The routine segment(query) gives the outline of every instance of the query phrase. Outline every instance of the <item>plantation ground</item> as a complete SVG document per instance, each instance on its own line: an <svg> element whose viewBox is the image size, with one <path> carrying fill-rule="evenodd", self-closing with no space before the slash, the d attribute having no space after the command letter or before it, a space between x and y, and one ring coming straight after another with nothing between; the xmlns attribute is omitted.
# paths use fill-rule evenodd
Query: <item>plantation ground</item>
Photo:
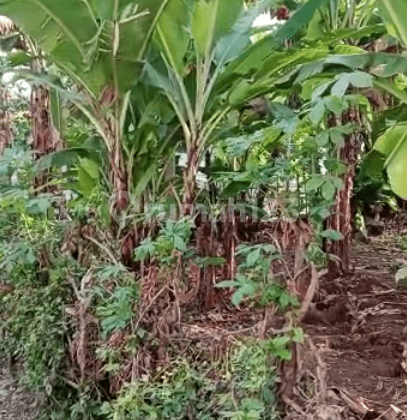
<svg viewBox="0 0 407 420"><path fill-rule="evenodd" d="M402 418L407 411L407 396L405 392L406 355L405 350L407 343L407 290L401 286L397 287L395 281L395 274L405 258L404 254L396 245L397 235L389 236L384 235L368 244L355 244L352 253L353 272L348 277L322 282L316 306L321 310L315 318L310 320L307 330L315 348L305 353L305 370L315 375L319 390L318 400L337 408L337 417L332 414L331 418L352 418L350 413L360 411L357 418L366 419L370 418L397 419ZM313 353L316 347L318 354L317 358Z"/></svg>

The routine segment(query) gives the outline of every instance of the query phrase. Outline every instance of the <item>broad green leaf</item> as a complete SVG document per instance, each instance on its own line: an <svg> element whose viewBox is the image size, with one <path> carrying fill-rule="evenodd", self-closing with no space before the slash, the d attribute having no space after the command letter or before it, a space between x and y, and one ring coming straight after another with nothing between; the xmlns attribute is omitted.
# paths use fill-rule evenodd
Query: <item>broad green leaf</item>
<svg viewBox="0 0 407 420"><path fill-rule="evenodd" d="M224 140L224 145L225 143L227 149L227 153L234 157L238 157L242 156L250 149L255 145L260 143L263 144L270 145L277 141L279 138L282 130L280 128L273 126L267 128L255 131L254 133L237 137L231 137Z"/></svg>
<svg viewBox="0 0 407 420"><path fill-rule="evenodd" d="M238 289L232 296L232 302L235 306L239 306L243 299L245 295L243 291L240 289Z"/></svg>
<svg viewBox="0 0 407 420"><path fill-rule="evenodd" d="M384 168L385 158L381 153L376 150L373 150L364 156L362 161L358 175L361 179L365 179L373 181L377 180L380 182L384 182L383 175Z"/></svg>
<svg viewBox="0 0 407 420"><path fill-rule="evenodd" d="M329 132L327 131L323 131L325 132L320 133L315 137L315 141L318 145L322 147L327 145L329 141Z"/></svg>
<svg viewBox="0 0 407 420"><path fill-rule="evenodd" d="M284 348L275 348L271 350L271 352L274 356L279 358L282 360L288 361L291 359L292 355L291 350Z"/></svg>
<svg viewBox="0 0 407 420"><path fill-rule="evenodd" d="M312 108L309 113L309 117L313 124L316 125L321 121L325 114L326 109L325 106L325 102L321 99L316 102Z"/></svg>
<svg viewBox="0 0 407 420"><path fill-rule="evenodd" d="M379 0L380 6L385 10L388 17L394 25L395 28L400 39L403 43L406 48L407 44L407 9L404 0Z"/></svg>
<svg viewBox="0 0 407 420"><path fill-rule="evenodd" d="M186 243L185 243L184 239L178 236L175 236L174 239L174 246L176 250L183 252L185 252L187 249Z"/></svg>
<svg viewBox="0 0 407 420"><path fill-rule="evenodd" d="M348 76L349 75L344 75L338 79L332 87L331 90L331 94L334 95L341 97L345 94L349 86L350 82Z"/></svg>
<svg viewBox="0 0 407 420"><path fill-rule="evenodd" d="M331 201L334 197L336 192L336 188L335 187L331 182L327 181L328 182L325 182L322 188L322 194L323 198L327 201Z"/></svg>
<svg viewBox="0 0 407 420"><path fill-rule="evenodd" d="M306 187L308 191L313 191L321 187L326 181L325 177L319 175L315 175L307 182Z"/></svg>
<svg viewBox="0 0 407 420"><path fill-rule="evenodd" d="M345 55L333 55L304 65L298 70L298 74L294 83L298 83L321 73L329 66L339 66L353 70L361 70L382 77L388 77L407 71L407 57L402 55L385 53L363 53L365 54Z"/></svg>
<svg viewBox="0 0 407 420"><path fill-rule="evenodd" d="M219 66L231 61L239 57L239 56L251 43L250 35L251 35L252 26L256 18L262 13L266 12L274 1L272 0L263 1L257 2L255 6L247 9L249 10L242 10L240 15L231 31L222 37L216 45L215 60Z"/></svg>
<svg viewBox="0 0 407 420"><path fill-rule="evenodd" d="M85 171L94 179L98 179L99 177L99 171L100 169L98 164L94 161L90 159L85 158L81 158L80 161L80 167Z"/></svg>
<svg viewBox="0 0 407 420"><path fill-rule="evenodd" d="M323 18L320 12L316 12L313 16L308 25L304 39L310 41L317 41L324 37L324 31L321 24L323 19Z"/></svg>
<svg viewBox="0 0 407 420"><path fill-rule="evenodd" d="M311 96L311 98L314 102L316 100L325 93L325 92L332 83L332 81L327 81L327 82L320 84L314 90Z"/></svg>
<svg viewBox="0 0 407 420"><path fill-rule="evenodd" d="M216 46L215 60L217 61L217 65L222 65L223 63L227 63L237 58L241 52L245 50L245 48L249 46L251 42L249 33L232 33L222 37Z"/></svg>
<svg viewBox="0 0 407 420"><path fill-rule="evenodd" d="M145 74L146 78L145 82L151 85L164 91L166 95L170 98L175 102L175 106L181 107L178 99L179 97L179 91L173 81L168 75L164 73L165 69L158 69L158 66L154 66L147 62L145 66Z"/></svg>
<svg viewBox="0 0 407 420"><path fill-rule="evenodd" d="M261 89L259 87L244 85L243 81L239 81L239 89L241 92L244 88L247 92L265 92L270 91L274 85L263 76L266 70L269 78L271 73L277 77L282 70L292 68L297 64L312 61L319 57L325 57L328 53L328 48L324 45L306 50L294 51L294 53L288 53L274 52L272 56L270 52L276 49L282 41L292 36L308 22L317 8L327 0L310 0L286 23L275 32L265 37L254 44L249 48L227 67L217 82L218 89L228 87L233 76L237 74L246 75L254 71L258 72L257 78L263 77L264 83ZM242 100L246 99L250 95L246 94ZM236 100L231 103L240 103ZM252 97L256 97L253 93ZM261 65L263 61L265 64Z"/></svg>
<svg viewBox="0 0 407 420"><path fill-rule="evenodd" d="M355 72L347 75L349 81L354 87L359 88L368 88L373 86L373 77L369 74L364 72L358 71Z"/></svg>
<svg viewBox="0 0 407 420"><path fill-rule="evenodd" d="M14 0L0 0L0 14L8 17L11 19L40 45L42 49L48 53L56 53L60 59L66 61L69 57L64 58L60 56L63 46L65 50L70 52L69 60L74 63L80 65L81 62L88 62L86 43L94 36L97 30L97 25L91 11L82 0L21 0L17 2Z"/></svg>
<svg viewBox="0 0 407 420"><path fill-rule="evenodd" d="M308 0L287 22L272 35L276 42L280 42L292 37L301 29L310 22L314 15L315 11L328 1L326 0Z"/></svg>
<svg viewBox="0 0 407 420"><path fill-rule="evenodd" d="M374 86L386 91L404 103L407 103L407 93L403 90L399 89L396 84L392 82L387 80L381 79L379 80L377 79L373 81Z"/></svg>
<svg viewBox="0 0 407 420"><path fill-rule="evenodd" d="M78 186L80 191L86 196L90 196L93 190L96 186L97 182L94 177L91 176L83 167L79 167L78 172Z"/></svg>
<svg viewBox="0 0 407 420"><path fill-rule="evenodd" d="M257 288L255 284L253 282L249 281L247 281L247 282L241 285L239 289L239 291L243 293L244 297L245 296L251 297L255 293Z"/></svg>
<svg viewBox="0 0 407 420"><path fill-rule="evenodd" d="M156 23L168 0L138 0L136 4L129 4L129 0L117 0L119 16L115 15L113 3L108 7L101 1L91 3L87 0L22 0L17 2L13 0L0 0L0 14L10 17L15 23L39 45L49 61L56 64L83 86L93 97L97 97L116 80L119 94L123 95L130 89L141 74L142 66L141 62Z"/></svg>
<svg viewBox="0 0 407 420"><path fill-rule="evenodd" d="M334 187L338 190L342 188L343 184L343 180L339 177L335 176L330 176L329 178ZM346 168L343 164L344 168L338 171L340 174L344 174L346 172Z"/></svg>
<svg viewBox="0 0 407 420"><path fill-rule="evenodd" d="M272 339L271 342L273 347L278 348L286 346L291 340L291 338L287 335L282 335L282 336Z"/></svg>
<svg viewBox="0 0 407 420"><path fill-rule="evenodd" d="M178 74L182 75L184 72L184 60L190 38L189 29L191 25L192 13L192 5L195 0L170 0L157 23L156 30L155 39L161 49L167 58L168 62L175 68Z"/></svg>
<svg viewBox="0 0 407 420"><path fill-rule="evenodd" d="M41 214L47 211L49 207L51 207L52 203L49 197L40 197L29 200L27 204L27 212L30 214Z"/></svg>
<svg viewBox="0 0 407 420"><path fill-rule="evenodd" d="M341 45L336 45L334 48L335 53L338 54L343 55L360 54L364 53L364 50L361 48L356 46L344 44L339 44Z"/></svg>
<svg viewBox="0 0 407 420"><path fill-rule="evenodd" d="M229 94L229 102L231 106L236 106L258 97L274 90L276 86L289 80L291 77L289 72L298 65L312 61L319 57L328 55L328 49L323 47L295 50L292 52L269 52L273 45L273 40L268 39L268 42L263 43L263 40L255 44L255 48L250 50L235 62L229 65L217 82L218 90L227 90ZM231 77L234 72L243 75L247 75L247 78L238 78L235 73L235 82L230 86L226 76Z"/></svg>
<svg viewBox="0 0 407 420"><path fill-rule="evenodd" d="M391 153L387 159L385 163L391 186L394 192L404 199L407 199L407 145L406 134L400 141L400 143L396 147Z"/></svg>
<svg viewBox="0 0 407 420"><path fill-rule="evenodd" d="M243 0L198 0L193 13L192 24L192 34L195 40L199 53L203 56L207 55L211 51L215 44L222 36L227 34L234 26L240 14L243 4Z"/></svg>
<svg viewBox="0 0 407 420"><path fill-rule="evenodd" d="M84 148L71 148L69 149L63 150L48 154L39 160L36 164L34 168L35 172L38 173L44 170L49 169L52 167L61 167L65 166L69 167L74 165L78 163L81 158L89 158L90 154L88 150Z"/></svg>
<svg viewBox="0 0 407 420"><path fill-rule="evenodd" d="M313 98L313 95L315 91L318 87L327 83L327 77L322 75L323 76L320 75L307 80L301 83L301 97L306 100L310 100L312 98L315 100L318 99L315 97ZM331 77L329 77L329 81L327 86L325 88L323 94L328 87L328 86L332 84Z"/></svg>
<svg viewBox="0 0 407 420"><path fill-rule="evenodd" d="M343 112L348 108L348 104L340 97L335 95L331 95L325 98L324 97L324 102L327 109L333 113L337 115L339 115Z"/></svg>
<svg viewBox="0 0 407 420"><path fill-rule="evenodd" d="M271 110L271 112L276 119L280 121L283 120L288 120L293 118L296 117L296 113L293 110L287 106L281 103L277 102L273 102L270 104Z"/></svg>
<svg viewBox="0 0 407 420"><path fill-rule="evenodd" d="M237 195L243 192L243 191L247 191L250 187L252 183L253 182L236 181L234 181L230 183L223 189L222 194L225 197L232 197Z"/></svg>
<svg viewBox="0 0 407 420"><path fill-rule="evenodd" d="M261 253L260 249L257 249L248 254L247 259L247 264L249 267L253 267L257 264L261 257Z"/></svg>
<svg viewBox="0 0 407 420"><path fill-rule="evenodd" d="M17 50L15 50L10 52L7 56L8 60L9 61L11 66L18 66L27 65L31 63L33 59L33 57L27 53L28 52Z"/></svg>
<svg viewBox="0 0 407 420"><path fill-rule="evenodd" d="M292 340L297 343L300 343L304 341L305 335L303 329L298 327L293 329L292 332L293 335Z"/></svg>
<svg viewBox="0 0 407 420"><path fill-rule="evenodd" d="M346 93L349 85L351 85L357 88L367 88L373 86L373 77L365 72L357 71L353 73L345 73L340 75L337 81L332 88L331 92L333 95L342 96Z"/></svg>
<svg viewBox="0 0 407 420"><path fill-rule="evenodd" d="M331 239L329 240L337 241L341 239L342 238L342 234L341 233L337 231L332 229L330 229L323 231L320 235L321 237Z"/></svg>
<svg viewBox="0 0 407 420"><path fill-rule="evenodd" d="M296 116L287 119L283 119L276 123L276 127L281 128L284 133L292 135L296 132L296 130L300 123L300 119Z"/></svg>
<svg viewBox="0 0 407 420"><path fill-rule="evenodd" d="M343 145L344 141L344 137L343 133L339 127L335 127L335 128L330 129L329 134L330 134L330 138L332 142L333 143L337 146L340 147Z"/></svg>
<svg viewBox="0 0 407 420"><path fill-rule="evenodd" d="M398 124L393 127L389 129L381 136L377 140L373 148L378 151L387 157L393 152L399 143L400 139L404 139L407 135L407 123L405 124Z"/></svg>

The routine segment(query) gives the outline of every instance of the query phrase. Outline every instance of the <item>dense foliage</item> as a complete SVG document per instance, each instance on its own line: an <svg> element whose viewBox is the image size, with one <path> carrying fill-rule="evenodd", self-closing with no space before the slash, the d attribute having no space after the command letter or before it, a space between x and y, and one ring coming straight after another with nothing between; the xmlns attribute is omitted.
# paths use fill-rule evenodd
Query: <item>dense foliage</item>
<svg viewBox="0 0 407 420"><path fill-rule="evenodd" d="M381 227L378 216L383 207L395 212L406 195L407 60L402 52L407 42L407 16L402 0L316 0L283 2L228 0L116 0L109 2L93 0L0 0L0 12L14 21L2 23L0 113L0 352L24 363L24 383L44 395L44 419L279 419L283 412L277 393L281 364L289 361L303 335L300 326L315 292L319 268L341 273L349 269L349 244L355 227L366 237L372 227ZM239 320L239 312L252 314L252 325L220 333L211 323L225 308ZM270 327L272 318L283 320L281 328ZM267 26L258 26L259 17L267 19Z"/></svg>

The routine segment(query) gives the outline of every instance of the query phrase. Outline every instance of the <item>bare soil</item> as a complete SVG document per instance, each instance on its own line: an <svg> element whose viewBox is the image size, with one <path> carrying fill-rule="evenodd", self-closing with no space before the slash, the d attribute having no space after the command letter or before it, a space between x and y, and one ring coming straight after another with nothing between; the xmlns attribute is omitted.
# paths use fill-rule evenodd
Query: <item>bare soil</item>
<svg viewBox="0 0 407 420"><path fill-rule="evenodd" d="M308 418L345 419L407 419L407 394L406 390L407 360L407 285L396 284L395 274L406 259L406 254L396 246L396 237L384 235L365 244L354 244L352 255L352 271L349 275L332 280L322 280L319 292L316 296L314 314L307 320L306 331L314 346L305 351L305 369L316 377L316 382L324 381L324 404L331 409L331 414L320 414Z"/></svg>
<svg viewBox="0 0 407 420"><path fill-rule="evenodd" d="M39 414L40 396L35 394L19 383L18 377L20 373L20 369L18 367L14 367L11 374L8 361L4 358L0 358L0 420L34 420L38 419Z"/></svg>

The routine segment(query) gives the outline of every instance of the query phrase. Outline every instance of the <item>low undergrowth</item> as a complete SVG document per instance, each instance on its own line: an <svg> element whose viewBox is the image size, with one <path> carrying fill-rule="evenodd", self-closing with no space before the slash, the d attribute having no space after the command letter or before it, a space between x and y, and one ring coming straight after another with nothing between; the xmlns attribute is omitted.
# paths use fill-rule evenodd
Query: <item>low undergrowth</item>
<svg viewBox="0 0 407 420"><path fill-rule="evenodd" d="M253 340L247 340L236 345L231 351L229 356L225 355L224 360L215 364L207 362L201 363L179 359L172 362L170 367L159 374L155 382L145 381L137 381L125 386L116 400L111 403L105 403L102 408L102 412L111 420L164 419L192 419L207 420L222 419L245 420L277 420L281 413L278 408L276 393L277 367L276 360L270 350L274 343L268 341L260 342Z"/></svg>
<svg viewBox="0 0 407 420"><path fill-rule="evenodd" d="M181 332L178 328L165 331L170 336L166 342L160 332L154 332L154 323L165 326L165 313L174 303L174 283L167 280L180 271L173 266L182 260L182 273L186 274L190 265L211 264L215 267L223 262L222 258L201 258L192 252L190 244L191 225L187 221L163 223L155 238L142 242L135 252L135 260L143 263L152 262L159 268L158 297L143 308L143 279L107 257L101 248L88 241L82 242L82 258L71 240L70 232L85 222L74 220L64 225L54 223L54 215L45 213L33 215L23 211L19 216L4 211L3 216L11 223L4 223L0 232L3 265L2 280L9 288L0 293L2 339L0 343L0 352L24 363L24 372L21 381L44 397L42 419L134 420L139 419L192 419L277 420L281 413L277 401L278 361L289 359L291 342L301 340L301 330L290 329L272 339L261 340L242 336L228 341L216 358L210 351L199 349L199 339L185 352L170 338ZM299 304L278 282L273 283L268 276L268 267L277 255L274 247L242 246L240 253L239 277L243 283L238 286L226 282L218 289L222 292L232 286L236 287L229 308L244 301L254 308L260 309L271 304L284 309L295 307ZM133 365L143 353L147 360L135 375ZM89 219L85 221L89 229L98 222ZM164 349L164 363L157 355ZM259 291L264 290L268 292L259 300ZM184 306L181 311L186 314L191 310ZM185 277L179 287L188 281Z"/></svg>

